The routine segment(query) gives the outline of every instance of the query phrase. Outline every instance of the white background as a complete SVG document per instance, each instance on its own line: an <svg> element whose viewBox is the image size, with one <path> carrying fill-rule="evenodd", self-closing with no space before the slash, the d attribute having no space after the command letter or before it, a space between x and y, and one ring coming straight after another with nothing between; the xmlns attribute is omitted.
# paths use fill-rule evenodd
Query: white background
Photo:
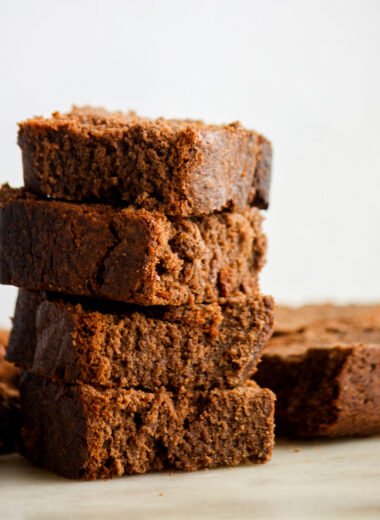
<svg viewBox="0 0 380 520"><path fill-rule="evenodd" d="M112 0L18 1L0 0L0 178L14 186L22 184L20 152L16 144L16 122L32 115L68 110L72 103L102 105L112 109L134 109L145 116L192 117L218 123L239 120L246 126L258 129L272 140L275 151L271 205L266 224L270 242L268 262L262 277L262 288L282 302L299 303L307 301L373 301L380 298L380 66L380 0L322 0L318 1L180 0ZM12 314L16 290L2 286L0 294L0 323L5 323Z"/></svg>

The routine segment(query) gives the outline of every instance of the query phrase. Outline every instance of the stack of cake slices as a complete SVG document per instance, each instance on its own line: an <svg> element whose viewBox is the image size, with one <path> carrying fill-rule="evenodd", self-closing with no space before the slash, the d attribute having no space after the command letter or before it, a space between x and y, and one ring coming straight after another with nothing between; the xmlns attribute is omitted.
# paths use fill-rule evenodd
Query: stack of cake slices
<svg viewBox="0 0 380 520"><path fill-rule="evenodd" d="M186 470L269 460L273 444L274 394L250 380L273 328L273 300L259 293L258 279L265 257L266 243L260 210L267 208L271 160L271 144L262 136L239 125L210 126L198 121L154 120L85 107L66 114L54 113L50 119L34 118L20 124L19 141L23 155L25 188L0 188L0 282L20 287L7 357L21 368L20 387L23 422L21 452L34 463L66 477L88 479L103 478L169 468Z"/></svg>

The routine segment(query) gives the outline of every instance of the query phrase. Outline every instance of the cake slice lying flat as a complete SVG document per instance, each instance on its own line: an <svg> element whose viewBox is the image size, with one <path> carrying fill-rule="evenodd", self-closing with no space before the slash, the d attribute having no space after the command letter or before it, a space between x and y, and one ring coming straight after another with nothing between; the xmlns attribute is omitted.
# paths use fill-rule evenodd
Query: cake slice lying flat
<svg viewBox="0 0 380 520"><path fill-rule="evenodd" d="M264 262L266 247L266 238L261 229L262 218L256 207L234 212L227 211L197 218L182 218L170 219L162 214L134 208L119 208L98 204L81 204L41 199L23 189L12 189L5 185L0 189L0 282L32 290L46 290L147 305L180 305L195 301L200 303L214 301L221 297L228 297L239 291L248 292L257 285L258 273Z"/></svg>
<svg viewBox="0 0 380 520"><path fill-rule="evenodd" d="M273 299L259 294L248 298L223 299L216 303L174 307L141 307L125 304L96 301L82 298L72 299L62 296L20 290L14 320L8 351L8 359L37 375L59 379L71 383L81 382L110 387L135 387L153 390L162 386L170 389L224 387L233 386L243 383L254 371L273 326Z"/></svg>
<svg viewBox="0 0 380 520"><path fill-rule="evenodd" d="M0 453L12 452L15 448L19 437L19 393L18 386L19 370L13 365L5 360L6 347L8 340L8 332L0 329Z"/></svg>
<svg viewBox="0 0 380 520"><path fill-rule="evenodd" d="M289 435L312 436L321 436L368 435L380 433L380 306L346 306L320 305L293 309L282 307L276 308L275 332L264 352L262 361L254 378L262 386L268 387L274 391L277 397L276 410L276 429L278 433Z"/></svg>
<svg viewBox="0 0 380 520"><path fill-rule="evenodd" d="M273 428L274 396L269 390L260 388L252 382L240 387L228 390L215 389L208 392L192 392L172 393L162 389L152 393L140 390L102 389L87 385L67 385L24 373L20 384L23 416L23 454L34 463L66 477L89 480L170 468L190 471L202 468L224 465L235 465L247 461L262 463L270 458L273 445Z"/></svg>
<svg viewBox="0 0 380 520"><path fill-rule="evenodd" d="M238 123L223 126L207 125L199 121L158 119L154 121L139 117L134 114L111 113L103 109L75 108L68 114L54 113L51 118L36 117L21 123L18 142L22 149L25 186L38 194L73 201L98 201L103 203L132 204L150 210L158 210L168 215L185 216L208 214L231 206L243 208L252 205L265 209L268 205L271 165L271 145L263 136L244 128Z"/></svg>

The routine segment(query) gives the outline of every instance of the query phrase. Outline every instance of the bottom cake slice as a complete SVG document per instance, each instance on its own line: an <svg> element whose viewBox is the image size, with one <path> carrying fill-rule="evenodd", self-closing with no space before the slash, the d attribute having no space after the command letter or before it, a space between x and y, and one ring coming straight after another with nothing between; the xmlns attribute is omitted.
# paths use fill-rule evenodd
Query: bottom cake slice
<svg viewBox="0 0 380 520"><path fill-rule="evenodd" d="M261 363L254 379L261 385L269 388L276 393L276 433L294 436L327 436L368 435L380 433L380 306L349 306L315 305L295 309L280 307L276 309L274 335L265 349Z"/></svg>
<svg viewBox="0 0 380 520"><path fill-rule="evenodd" d="M190 393L172 393L162 389L154 393L133 389L101 389L85 384L73 385L63 384L24 372L20 383L23 417L23 454L33 463L67 477L87 480L166 469L192 470L223 465L235 465L247 461L262 463L268 461L271 455L274 439L273 435L274 395L270 390L261 388L252 382L229 390L215 389L207 392L197 391Z"/></svg>

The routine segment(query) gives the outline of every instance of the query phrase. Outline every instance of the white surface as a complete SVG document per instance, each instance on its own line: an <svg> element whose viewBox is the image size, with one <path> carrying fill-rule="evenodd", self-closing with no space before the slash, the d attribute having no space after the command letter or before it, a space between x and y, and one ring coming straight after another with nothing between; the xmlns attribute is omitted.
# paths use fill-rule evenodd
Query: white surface
<svg viewBox="0 0 380 520"><path fill-rule="evenodd" d="M230 469L226 468L192 473L150 474L133 477L124 477L110 481L82 482L69 481L33 467L16 455L0 457L0 518L5 520L88 520L177 519L231 519L235 520L262 519L378 519L380 515L380 437L375 438L331 441L315 441L286 443L276 446L272 461L265 465L249 465Z"/></svg>
<svg viewBox="0 0 380 520"><path fill-rule="evenodd" d="M20 153L16 143L16 122L34 114L48 114L57 109L66 110L72 103L104 105L111 109L133 108L143 115L205 118L209 122L227 122L239 119L247 126L259 129L272 139L275 149L271 207L266 226L270 241L269 260L263 276L263 289L283 301L297 302L329 299L343 301L380 299L380 241L378 237L380 177L380 66L380 2L376 0L195 0L188 2L172 0L68 0L61 2L46 0L0 1L0 61L1 65L0 98L0 180L19 185L22 181ZM13 310L14 289L1 288L0 322L4 322Z"/></svg>

